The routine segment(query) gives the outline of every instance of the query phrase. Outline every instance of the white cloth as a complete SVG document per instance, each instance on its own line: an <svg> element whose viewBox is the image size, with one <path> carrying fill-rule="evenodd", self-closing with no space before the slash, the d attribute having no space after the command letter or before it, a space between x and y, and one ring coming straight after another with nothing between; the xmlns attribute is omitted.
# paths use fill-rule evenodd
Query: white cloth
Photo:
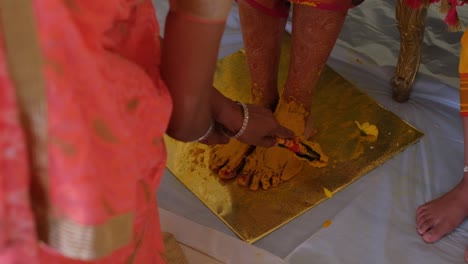
<svg viewBox="0 0 468 264"><path fill-rule="evenodd" d="M161 229L174 235L177 241L181 244L187 258L191 264L218 264L222 263L229 264L247 263L252 264L287 264L284 260L264 250L246 243L238 239L234 238L216 230L200 225L176 215L159 207L161 225Z"/></svg>

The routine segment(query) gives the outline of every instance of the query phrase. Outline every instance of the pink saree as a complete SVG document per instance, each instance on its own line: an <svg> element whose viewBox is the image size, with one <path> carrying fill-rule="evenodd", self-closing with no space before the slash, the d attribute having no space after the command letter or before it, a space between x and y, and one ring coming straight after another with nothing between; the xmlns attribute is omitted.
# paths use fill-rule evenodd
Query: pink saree
<svg viewBox="0 0 468 264"><path fill-rule="evenodd" d="M159 72L160 55L159 30L151 0L100 0L92 1L70 0L32 0L32 13L43 63L36 69L42 73L46 108L45 126L47 137L45 146L41 151L47 170L39 175L30 164L32 152L27 141L27 129L20 120L21 106L16 95L16 82L11 78L8 58L17 56L9 53L5 43L4 25L0 31L0 263L164 263L164 251L155 195L165 165L166 155L163 139L171 111L171 100Z"/></svg>

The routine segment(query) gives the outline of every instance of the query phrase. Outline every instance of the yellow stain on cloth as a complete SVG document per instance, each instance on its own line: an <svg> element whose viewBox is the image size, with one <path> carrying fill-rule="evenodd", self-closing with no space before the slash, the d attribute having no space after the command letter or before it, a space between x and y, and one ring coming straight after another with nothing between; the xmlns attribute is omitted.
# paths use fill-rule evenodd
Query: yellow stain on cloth
<svg viewBox="0 0 468 264"><path fill-rule="evenodd" d="M361 124L359 122L355 121L355 122L361 133L362 134L365 136L373 136L377 138L378 136L378 128L374 125L371 124L367 122L365 122Z"/></svg>
<svg viewBox="0 0 468 264"><path fill-rule="evenodd" d="M328 228L332 223L332 221L328 219L328 220L325 221L322 225L323 228Z"/></svg>

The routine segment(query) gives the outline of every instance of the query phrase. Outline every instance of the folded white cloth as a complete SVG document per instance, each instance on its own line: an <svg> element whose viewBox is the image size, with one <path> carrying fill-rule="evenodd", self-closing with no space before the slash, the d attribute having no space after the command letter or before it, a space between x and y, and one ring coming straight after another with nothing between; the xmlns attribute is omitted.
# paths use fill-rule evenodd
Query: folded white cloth
<svg viewBox="0 0 468 264"><path fill-rule="evenodd" d="M228 264L232 263L267 264L287 264L284 260L264 250L254 246L215 230L198 224L194 222L174 214L166 210L159 208L161 227L164 232L168 232L174 235L177 241L181 244L186 257L190 264L216 264L223 263Z"/></svg>

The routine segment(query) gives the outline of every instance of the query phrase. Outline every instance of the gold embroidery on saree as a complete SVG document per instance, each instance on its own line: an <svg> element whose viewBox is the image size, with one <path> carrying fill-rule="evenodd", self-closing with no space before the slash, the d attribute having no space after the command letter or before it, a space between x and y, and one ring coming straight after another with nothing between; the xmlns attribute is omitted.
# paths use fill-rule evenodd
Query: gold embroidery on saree
<svg viewBox="0 0 468 264"><path fill-rule="evenodd" d="M25 0L2 0L0 4L0 17L4 38L7 64L9 73L14 85L20 110L20 116L28 147L28 159L30 163L30 190L31 202L38 230L38 235L42 240L47 240L47 214L49 203L47 196L48 177L47 134L47 109L45 87L42 70L44 65L37 35L31 1Z"/></svg>
<svg viewBox="0 0 468 264"><path fill-rule="evenodd" d="M98 137L105 141L109 143L117 143L118 141L117 137L115 136L110 128L107 123L103 120L99 119L95 119L93 122L92 126L95 133Z"/></svg>
<svg viewBox="0 0 468 264"><path fill-rule="evenodd" d="M63 218L51 218L50 223L49 246L57 250L62 254L68 257L85 260L90 260L107 256L117 249L126 246L132 240L133 230L133 225L134 213L125 213L112 218L103 224L90 226L79 224L69 219Z"/></svg>

